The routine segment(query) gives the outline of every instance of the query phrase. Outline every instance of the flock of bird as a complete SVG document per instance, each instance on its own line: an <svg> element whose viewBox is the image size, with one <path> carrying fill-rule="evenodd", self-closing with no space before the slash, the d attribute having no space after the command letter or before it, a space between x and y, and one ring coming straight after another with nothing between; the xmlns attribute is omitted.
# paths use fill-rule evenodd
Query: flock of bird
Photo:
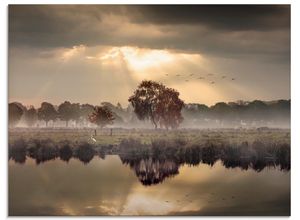
<svg viewBox="0 0 300 220"><path fill-rule="evenodd" d="M201 76L196 78L196 79L203 80L208 79L210 83L210 84L214 84L217 83L210 78L212 77L216 74L210 73L206 74L207 76L208 77ZM191 75L190 73L187 77L185 74L177 74L174 76L178 77L185 76L185 82L189 82L189 80L194 76L193 72ZM221 78L223 80L227 79L227 78L232 81L236 80L235 78L227 77L226 75L222 75ZM165 76L169 76L169 74L165 74Z"/></svg>

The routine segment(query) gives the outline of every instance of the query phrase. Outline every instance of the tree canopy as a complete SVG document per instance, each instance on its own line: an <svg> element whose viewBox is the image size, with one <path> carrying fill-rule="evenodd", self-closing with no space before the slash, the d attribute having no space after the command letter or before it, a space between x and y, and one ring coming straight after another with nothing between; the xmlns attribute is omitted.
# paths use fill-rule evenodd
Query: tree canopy
<svg viewBox="0 0 300 220"><path fill-rule="evenodd" d="M78 103L70 103L69 101L65 101L65 102L59 105L58 108L58 114L60 119L66 122L66 127L68 127L68 123L70 120L79 121L81 113L80 110L80 104Z"/></svg>
<svg viewBox="0 0 300 220"><path fill-rule="evenodd" d="M34 126L36 123L38 119L37 110L32 106L30 106L28 110L25 111L24 118L26 124L30 127Z"/></svg>
<svg viewBox="0 0 300 220"><path fill-rule="evenodd" d="M9 106L9 126L14 127L17 125L22 116L24 112L22 108L16 103L10 103Z"/></svg>
<svg viewBox="0 0 300 220"><path fill-rule="evenodd" d="M140 120L150 120L154 125L156 129L158 125L167 129L170 128L177 128L183 119L181 114L181 110L184 106L184 102L179 98L179 92L171 88L168 88L162 84L152 81L148 81L146 80L141 82L141 83L138 87L134 92L134 94L127 100L132 104L135 113Z"/></svg>
<svg viewBox="0 0 300 220"><path fill-rule="evenodd" d="M90 122L95 124L101 128L105 127L106 125L113 124L113 120L115 119L112 112L108 107L104 106L97 106L93 108L95 109L94 110L89 116L89 120Z"/></svg>
<svg viewBox="0 0 300 220"><path fill-rule="evenodd" d="M269 126L290 126L290 100L282 100L266 101L256 100L252 101L222 102L217 103L209 107L203 104L193 103L186 103L182 108L183 102L178 98L179 94L176 90L169 88L157 83L156 85L143 86L135 91L134 95L129 98L131 102L124 108L119 104L115 105L109 102L104 102L100 105L109 109L114 119L113 121L115 126L135 128L136 127L148 127L155 123L157 127L166 128L176 128L179 124L183 127L202 128L250 126L248 127ZM46 121L46 127L48 122L53 120L53 126L65 126L65 123L55 120L59 118L63 120L67 119L77 123L80 122L80 126L87 127L91 126L90 116L94 111L94 105L86 104L73 103L66 101L57 107L52 104L47 102L43 102L40 108L36 109L32 106L25 105L19 102L15 102L9 103L9 126L11 127L28 125L30 127L41 124L35 122ZM63 111L62 106L68 106L68 111Z"/></svg>
<svg viewBox="0 0 300 220"><path fill-rule="evenodd" d="M57 119L58 115L58 114L54 107L51 103L45 102L43 102L38 110L38 116L39 120L44 120L46 122L46 126L47 126L49 121L53 120L53 121Z"/></svg>

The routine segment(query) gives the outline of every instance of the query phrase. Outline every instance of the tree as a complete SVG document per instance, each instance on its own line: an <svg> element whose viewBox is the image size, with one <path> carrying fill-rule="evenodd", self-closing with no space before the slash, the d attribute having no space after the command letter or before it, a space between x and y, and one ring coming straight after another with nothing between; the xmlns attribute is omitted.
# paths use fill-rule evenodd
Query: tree
<svg viewBox="0 0 300 220"><path fill-rule="evenodd" d="M253 122L258 121L265 121L269 118L269 114L268 112L269 106L264 102L260 100L255 100L251 102L247 105L247 107L245 111L245 115L248 120Z"/></svg>
<svg viewBox="0 0 300 220"><path fill-rule="evenodd" d="M185 104L185 105L182 112L183 112L183 115L190 119L199 119L203 120L203 119L208 117L209 115L209 107L203 104L191 103L189 104Z"/></svg>
<svg viewBox="0 0 300 220"><path fill-rule="evenodd" d="M178 127L179 123L183 122L183 118L181 115L181 110L184 106L184 102L179 98L179 92L171 88L167 88L162 84L152 81L145 81L147 80L141 82L141 83L138 87L134 92L134 93L128 100L132 105L137 116L139 120L150 120L154 125L156 130L158 123L161 127L170 128L168 127L174 128Z"/></svg>
<svg viewBox="0 0 300 220"><path fill-rule="evenodd" d="M71 119L75 121L76 125L77 125L80 119L81 114L80 107L81 107L79 103L72 103L71 107L72 111L71 115Z"/></svg>
<svg viewBox="0 0 300 220"><path fill-rule="evenodd" d="M94 111L89 116L89 120L90 122L95 124L101 128L102 128L109 124L113 124L113 120L115 119L112 112L108 107L104 106L96 106L95 108L94 106Z"/></svg>
<svg viewBox="0 0 300 220"><path fill-rule="evenodd" d="M214 117L222 122L226 121L227 120L231 120L233 116L233 111L231 106L224 102L219 102L212 106L211 106L210 110Z"/></svg>
<svg viewBox="0 0 300 220"><path fill-rule="evenodd" d="M122 117L123 114L124 116L124 112L119 102L116 106L109 102L102 102L101 105L108 108L112 113L115 120L114 121L115 124L120 124L124 123L124 121Z"/></svg>
<svg viewBox="0 0 300 220"><path fill-rule="evenodd" d="M58 109L58 113L59 117L61 120L66 122L66 127L68 127L68 124L70 120L74 120L76 123L77 124L80 118L81 111L80 108L80 104L78 103L70 103L69 101L65 101L65 102L59 105Z"/></svg>
<svg viewBox="0 0 300 220"><path fill-rule="evenodd" d="M30 127L31 127L36 124L38 117L36 109L32 106L30 106L28 110L27 109L24 115L24 119L26 124Z"/></svg>
<svg viewBox="0 0 300 220"><path fill-rule="evenodd" d="M26 108L22 103L18 102L15 102L13 103L17 105L22 109L23 113L27 110Z"/></svg>
<svg viewBox="0 0 300 220"><path fill-rule="evenodd" d="M52 120L53 121L55 121L56 120L58 115L57 112L52 104L47 102L43 102L38 110L38 119L40 120L44 120L46 123L46 127L48 126L48 122Z"/></svg>
<svg viewBox="0 0 300 220"><path fill-rule="evenodd" d="M290 100L279 100L275 102L270 104L271 112L272 116L278 120L282 120L283 119L289 121L290 121Z"/></svg>
<svg viewBox="0 0 300 220"><path fill-rule="evenodd" d="M156 114L161 127L165 127L167 130L169 127L173 129L178 127L179 125L183 120L183 118L181 114L181 110L184 106L184 102L180 99L179 98L179 92L171 88L164 88L163 92L159 94L158 99L157 105L155 113Z"/></svg>
<svg viewBox="0 0 300 220"><path fill-rule="evenodd" d="M11 127L15 127L21 118L23 114L24 113L22 109L18 104L14 103L10 103L9 106L9 126Z"/></svg>
<svg viewBox="0 0 300 220"><path fill-rule="evenodd" d="M80 120L83 121L84 124L88 119L89 121L89 115L91 115L92 114L94 110L94 106L89 104L82 104L80 107Z"/></svg>
<svg viewBox="0 0 300 220"><path fill-rule="evenodd" d="M72 113L72 107L70 102L66 101L65 102L59 105L58 108L58 115L61 120L66 122L66 127L68 127L68 123L70 119L71 121L72 115L71 115Z"/></svg>
<svg viewBox="0 0 300 220"><path fill-rule="evenodd" d="M137 116L139 120L144 120L146 119L151 120L155 127L156 130L157 126L157 118L155 114L156 106L157 106L159 91L160 93L163 89L163 85L160 84L153 81L142 81L140 85L138 87L134 92L134 93L128 100L132 105L134 109L134 111Z"/></svg>

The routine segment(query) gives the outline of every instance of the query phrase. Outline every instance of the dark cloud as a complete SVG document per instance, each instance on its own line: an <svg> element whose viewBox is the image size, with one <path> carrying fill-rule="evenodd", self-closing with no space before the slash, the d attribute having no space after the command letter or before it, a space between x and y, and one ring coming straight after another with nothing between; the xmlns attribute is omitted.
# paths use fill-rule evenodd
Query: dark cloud
<svg viewBox="0 0 300 220"><path fill-rule="evenodd" d="M290 24L290 7L287 5L174 5L172 6L168 5L154 5L150 6L142 6L129 8L130 16L134 22L140 22L160 24L201 24L205 26L219 29L232 30L267 30L274 29L289 28ZM134 10L134 13L130 12Z"/></svg>
<svg viewBox="0 0 300 220"><path fill-rule="evenodd" d="M115 6L109 5L48 5L44 6L38 5L10 5L9 10L9 42L11 47L25 46L34 47L70 47L81 44L92 46L100 45L121 46L125 45L161 49L169 49L187 51L193 53L213 54L219 56L234 57L251 56L275 60L289 61L290 45L290 5L284 5L154 5Z"/></svg>
<svg viewBox="0 0 300 220"><path fill-rule="evenodd" d="M69 25L68 20L61 22L54 16L57 12L61 14L65 14L72 13L73 17L80 19L84 15L92 19L96 19L101 21L102 16L108 14L113 14L127 16L131 21L136 23L169 24L201 24L205 26L219 29L234 30L264 30L290 28L290 5L141 5L124 6L116 5L83 5L78 6L74 5L69 6L63 5L42 6L36 5L12 5L10 8L10 18L15 19L25 19L30 22L31 28L48 28L55 31L62 31L61 27ZM47 24L49 18L52 20ZM52 11L56 11L53 15ZM23 28L19 26L18 28Z"/></svg>

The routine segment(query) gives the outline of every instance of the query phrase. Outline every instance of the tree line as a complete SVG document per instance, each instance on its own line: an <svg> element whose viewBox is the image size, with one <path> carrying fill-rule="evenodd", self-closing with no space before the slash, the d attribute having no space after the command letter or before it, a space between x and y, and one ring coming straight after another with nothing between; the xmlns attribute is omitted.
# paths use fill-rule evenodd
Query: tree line
<svg viewBox="0 0 300 220"><path fill-rule="evenodd" d="M9 126L14 127L21 121L29 127L37 126L38 122L44 121L46 128L49 122L63 121L68 128L71 120L75 126L81 126L85 127L93 124L101 128L113 124L117 126L149 126L149 122L156 128L174 129L179 127L180 123L182 127L197 127L201 126L205 127L218 126L255 126L273 123L277 124L284 123L289 124L290 120L290 100L280 100L269 102L265 102L260 100L256 100L249 102L244 101L230 102L229 103L221 102L209 107L203 104L193 103L186 104L179 97L179 92L160 83L152 81L142 81L132 95L128 99L129 103L128 107L123 108L120 103L114 105L108 102L103 102L98 106L87 104L73 103L66 101L57 106L47 102L42 102L40 107L36 109L32 106L25 107L22 103L14 102L9 104Z"/></svg>
<svg viewBox="0 0 300 220"><path fill-rule="evenodd" d="M227 103L223 102L216 103L215 105L209 107L205 105L201 104L194 103L185 105L185 107L183 110L183 114L185 118L185 122L191 125L201 124L204 126L213 125L217 125L226 127L239 126L252 126L256 127L261 126L276 126L274 127L282 126L289 127L290 123L290 109L291 101L289 100L263 101L259 100L255 100L253 101L243 101L231 102Z"/></svg>
<svg viewBox="0 0 300 220"><path fill-rule="evenodd" d="M27 126L32 127L36 125L38 121L44 121L47 128L50 121L55 122L58 120L65 122L65 127L68 127L70 121L74 121L76 125L79 124L83 124L89 122L93 123L100 127L103 127L108 124L111 124L114 119L113 114L107 106L95 106L88 104L73 103L66 101L57 106L55 106L48 102L42 102L40 107L36 109L32 105L27 108L22 104L17 102L9 103L9 124L11 127L15 127L21 119L23 117L24 122Z"/></svg>

